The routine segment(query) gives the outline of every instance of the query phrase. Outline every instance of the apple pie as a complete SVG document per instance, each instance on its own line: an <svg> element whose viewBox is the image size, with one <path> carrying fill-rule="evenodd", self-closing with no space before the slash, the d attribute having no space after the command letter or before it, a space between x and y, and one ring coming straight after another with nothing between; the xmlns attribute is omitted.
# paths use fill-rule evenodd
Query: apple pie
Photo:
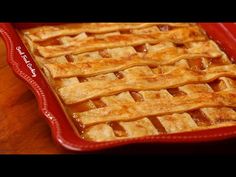
<svg viewBox="0 0 236 177"><path fill-rule="evenodd" d="M48 25L20 30L19 34L28 49L61 103L67 115L77 128L81 137L90 141L105 141L164 134L201 130L236 125L236 114L235 110L236 104L236 66L219 47L214 41L210 39L201 27L193 23L76 23L72 24Z"/></svg>

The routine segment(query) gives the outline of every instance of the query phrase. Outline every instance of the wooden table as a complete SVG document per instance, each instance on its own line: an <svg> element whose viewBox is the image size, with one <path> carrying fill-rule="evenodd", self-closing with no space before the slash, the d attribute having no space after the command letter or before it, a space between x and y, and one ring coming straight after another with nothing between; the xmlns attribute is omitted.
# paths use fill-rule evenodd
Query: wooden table
<svg viewBox="0 0 236 177"><path fill-rule="evenodd" d="M13 73L6 62L6 52L4 44L1 38L0 41L0 154L18 154L45 153L49 154L62 153L67 153L70 151L67 151L55 144L52 139L50 129L45 120L40 116L37 105L36 99L32 92L25 86L24 82L18 79Z"/></svg>

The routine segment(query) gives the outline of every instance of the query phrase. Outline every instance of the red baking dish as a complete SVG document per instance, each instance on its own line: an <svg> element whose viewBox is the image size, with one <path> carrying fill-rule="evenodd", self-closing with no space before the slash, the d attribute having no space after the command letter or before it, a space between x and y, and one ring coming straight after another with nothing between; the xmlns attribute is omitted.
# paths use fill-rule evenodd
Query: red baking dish
<svg viewBox="0 0 236 177"><path fill-rule="evenodd" d="M0 23L0 32L6 44L7 50L7 60L12 69L17 76L26 82L29 87L34 93L37 99L40 111L48 123L51 129L54 140L65 148L76 151L92 151L110 148L128 144L141 143L188 143L220 140L232 137L236 137L236 126L227 127L191 132L179 133L171 134L128 139L105 142L92 142L84 140L77 135L56 98L43 76L39 70L16 32L16 29L18 29L40 25L39 23L18 23L14 24L8 23ZM211 38L216 41L231 59L236 59L236 23L199 23Z"/></svg>

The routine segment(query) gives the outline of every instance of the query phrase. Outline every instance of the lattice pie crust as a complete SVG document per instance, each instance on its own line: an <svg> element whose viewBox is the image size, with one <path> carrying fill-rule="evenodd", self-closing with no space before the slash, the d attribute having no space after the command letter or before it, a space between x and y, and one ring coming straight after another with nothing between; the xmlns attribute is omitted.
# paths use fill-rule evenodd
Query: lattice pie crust
<svg viewBox="0 0 236 177"><path fill-rule="evenodd" d="M217 45L214 41L209 38L200 27L195 24L181 23L83 23L79 24L65 24L54 26L44 26L18 31L21 37L38 65L44 73L49 83L60 98L65 108L66 112L76 125L82 137L92 141L105 141L128 138L188 131L194 131L225 126L235 125L236 115L235 111L236 103L236 84L235 80L236 74L236 66Z"/></svg>

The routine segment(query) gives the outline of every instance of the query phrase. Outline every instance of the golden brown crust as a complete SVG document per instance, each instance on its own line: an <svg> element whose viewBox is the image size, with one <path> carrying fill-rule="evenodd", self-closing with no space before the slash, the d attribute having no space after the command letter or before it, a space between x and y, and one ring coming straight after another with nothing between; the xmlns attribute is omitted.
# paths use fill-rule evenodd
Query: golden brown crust
<svg viewBox="0 0 236 177"><path fill-rule="evenodd" d="M148 53L142 57L138 55L132 55L128 57L116 58L104 58L98 61L94 60L85 59L81 58L80 61L72 63L53 63L45 64L45 66L51 73L53 78L68 77L77 76L81 77L85 77L114 72L122 70L135 66L147 65L152 67L161 65L172 64L182 59L186 59L190 60L191 59L204 57L207 58L215 58L221 56L221 52L217 52L213 45L209 45L209 41L205 43L202 43L201 47L192 48L188 49L189 50L173 47L163 49L156 52L152 52Z"/></svg>
<svg viewBox="0 0 236 177"><path fill-rule="evenodd" d="M83 23L79 24L66 24L54 26L44 26L28 29L27 29L23 31L25 35L29 36L32 41L40 41L55 37L69 35L74 35L79 34L84 32L93 33L105 33L118 30L125 30L138 29L156 25L156 24L163 25L167 25L177 27L185 27L190 26L189 24L177 23Z"/></svg>
<svg viewBox="0 0 236 177"><path fill-rule="evenodd" d="M229 107L236 107L236 92L217 92L215 93L198 93L188 96L175 97L171 99L158 99L151 101L137 102L131 105L125 105L125 104L118 108L108 107L101 108L92 110L85 112L74 114L74 116L78 121L87 126L92 124L113 121L128 121L148 116L160 116L169 114L174 113L180 113L205 107L216 107L220 106L220 107L224 106Z"/></svg>
<svg viewBox="0 0 236 177"><path fill-rule="evenodd" d="M236 67L214 41L210 40L202 29L195 24L181 23L82 23L78 24L66 24L51 26L45 26L19 31L20 36L24 41L37 63L43 71L48 81L60 98L65 107L68 114L81 128L81 136L87 140L96 141L107 141L128 138L172 133L194 131L236 125L236 79Z"/></svg>
<svg viewBox="0 0 236 177"><path fill-rule="evenodd" d="M188 84L195 83L200 83L209 82L218 78L226 76L231 77L236 77L236 65L226 65L224 66L220 66L211 68L205 71L195 71L183 68L174 68L171 73L148 76L140 76L133 73L132 78L126 78L119 80L109 81L103 80L87 82L79 83L65 87L59 89L58 91L61 97L66 104L71 104L88 100L93 98L107 96L116 94L121 92L128 91L153 90L158 90L162 89L173 88Z"/></svg>
<svg viewBox="0 0 236 177"><path fill-rule="evenodd" d="M112 36L108 36L103 38L90 38L83 40L72 40L68 45L64 45L46 46L45 47L39 46L37 48L40 54L45 58L54 57L62 55L72 54L76 54L98 50L101 50L107 48L112 48L133 45L133 46L147 43L154 44L158 43L162 41L170 41L174 43L185 43L193 41L202 41L206 39L206 38L198 28L194 27L188 27L190 28L176 29L167 33L166 32L149 34L124 34Z"/></svg>

